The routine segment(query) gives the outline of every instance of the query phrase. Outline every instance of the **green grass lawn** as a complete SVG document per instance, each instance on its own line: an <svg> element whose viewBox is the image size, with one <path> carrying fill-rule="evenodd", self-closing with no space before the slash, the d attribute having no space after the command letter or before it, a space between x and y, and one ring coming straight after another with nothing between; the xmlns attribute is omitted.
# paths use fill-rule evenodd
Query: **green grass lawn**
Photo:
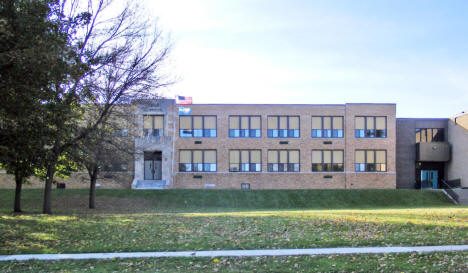
<svg viewBox="0 0 468 273"><path fill-rule="evenodd" d="M304 248L351 246L395 246L461 244L468 244L468 207L454 206L441 192L408 190L296 191L222 191L184 190L150 191L98 190L97 210L87 210L87 190L53 190L53 204L56 215L46 215L36 214L40 211L42 192L37 190L26 190L23 195L23 207L26 213L17 215L11 213L13 191L1 190L0 195L0 254L154 251L240 249ZM328 256L312 257L221 259L219 263L214 263L209 259L141 259L102 261L81 261L6 263L0 263L0 271L54 271L54 267L73 268L87 268L87 263L96 264L96 270L111 271L130 263L144 270L154 271L155 265L159 263L162 271L177 268L199 271L247 271L264 265L274 271L281 271L283 264L288 263L298 264L298 271L306 271L313 265L325 267L330 266ZM372 265L378 263L390 266L390 260L394 259L395 267L383 267L390 270L410 271L413 265L425 265L433 271L441 264L453 264L455 269L460 269L460 260L466 261L467 252L447 254L431 254L416 256L413 263L406 264L395 257L410 257L403 255L358 255L333 258L337 267L345 271L368 260ZM432 266L427 259L437 262Z"/></svg>
<svg viewBox="0 0 468 273"><path fill-rule="evenodd" d="M60 261L44 261L10 262L0 263L0 272L468 272L468 252L445 252L440 253L416 254L418 253L404 254L370 255L343 255L275 257L229 258L178 258L156 259L124 259L102 260Z"/></svg>

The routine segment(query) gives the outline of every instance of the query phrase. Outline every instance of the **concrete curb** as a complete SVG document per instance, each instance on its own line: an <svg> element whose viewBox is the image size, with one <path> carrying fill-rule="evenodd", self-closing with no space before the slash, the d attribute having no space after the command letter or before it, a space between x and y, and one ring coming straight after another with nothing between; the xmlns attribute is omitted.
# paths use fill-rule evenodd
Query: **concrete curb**
<svg viewBox="0 0 468 273"><path fill-rule="evenodd" d="M257 250L230 250L208 251L185 251L163 252L137 252L115 253L88 253L66 254L35 254L13 255L0 255L0 261L15 261L38 260L71 260L94 259L134 258L159 258L182 257L242 257L265 256L288 256L311 255L325 255L336 254L340 255L353 254L380 254L391 253L430 252L464 251L468 251L468 245L445 245L443 246L425 246L403 247L364 247L322 248L300 249L279 249Z"/></svg>

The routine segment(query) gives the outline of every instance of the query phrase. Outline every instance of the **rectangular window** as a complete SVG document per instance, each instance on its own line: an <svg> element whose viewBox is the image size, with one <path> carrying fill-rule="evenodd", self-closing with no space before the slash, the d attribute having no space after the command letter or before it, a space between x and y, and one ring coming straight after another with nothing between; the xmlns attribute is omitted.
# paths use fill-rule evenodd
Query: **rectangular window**
<svg viewBox="0 0 468 273"><path fill-rule="evenodd" d="M229 137L236 138L261 138L261 116L229 116Z"/></svg>
<svg viewBox="0 0 468 273"><path fill-rule="evenodd" d="M143 115L143 128L144 136L147 137L163 136L164 121L164 117L161 115Z"/></svg>
<svg viewBox="0 0 468 273"><path fill-rule="evenodd" d="M355 172L386 172L387 168L386 167L386 150L355 150Z"/></svg>
<svg viewBox="0 0 468 273"><path fill-rule="evenodd" d="M261 172L261 150L229 150L229 172Z"/></svg>
<svg viewBox="0 0 468 273"><path fill-rule="evenodd" d="M300 138L300 120L299 116L268 116L268 138Z"/></svg>
<svg viewBox="0 0 468 273"><path fill-rule="evenodd" d="M344 134L343 131L343 117L339 116L312 116L312 138L342 138Z"/></svg>
<svg viewBox="0 0 468 273"><path fill-rule="evenodd" d="M344 168L343 151L341 150L312 150L312 172L343 172Z"/></svg>
<svg viewBox="0 0 468 273"><path fill-rule="evenodd" d="M415 131L416 143L425 142L441 142L445 141L445 130L442 128L417 128Z"/></svg>
<svg viewBox="0 0 468 273"><path fill-rule="evenodd" d="M216 116L180 116L179 121L179 136L182 138L199 138L203 137L208 138L213 138L217 136L217 129Z"/></svg>
<svg viewBox="0 0 468 273"><path fill-rule="evenodd" d="M299 150L268 150L268 172L300 172L300 159Z"/></svg>
<svg viewBox="0 0 468 273"><path fill-rule="evenodd" d="M241 189L246 190L250 189L250 183L241 183Z"/></svg>
<svg viewBox="0 0 468 273"><path fill-rule="evenodd" d="M387 124L386 117L364 116L355 116L355 138L387 138Z"/></svg>
<svg viewBox="0 0 468 273"><path fill-rule="evenodd" d="M179 172L216 172L217 168L216 159L216 150L179 150Z"/></svg>

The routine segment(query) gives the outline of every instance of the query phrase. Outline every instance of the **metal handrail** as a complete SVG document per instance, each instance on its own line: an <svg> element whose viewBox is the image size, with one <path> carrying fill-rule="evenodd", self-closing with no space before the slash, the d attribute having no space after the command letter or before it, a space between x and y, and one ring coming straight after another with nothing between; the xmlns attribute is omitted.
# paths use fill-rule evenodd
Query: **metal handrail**
<svg viewBox="0 0 468 273"><path fill-rule="evenodd" d="M443 179L441 179L441 182L448 187L447 189L443 189L446 193L452 197L456 204L458 204L459 200L459 196L458 195L448 183Z"/></svg>
<svg viewBox="0 0 468 273"><path fill-rule="evenodd" d="M441 182L445 185L450 189L452 189L452 187L447 183L446 182L444 179L441 179Z"/></svg>

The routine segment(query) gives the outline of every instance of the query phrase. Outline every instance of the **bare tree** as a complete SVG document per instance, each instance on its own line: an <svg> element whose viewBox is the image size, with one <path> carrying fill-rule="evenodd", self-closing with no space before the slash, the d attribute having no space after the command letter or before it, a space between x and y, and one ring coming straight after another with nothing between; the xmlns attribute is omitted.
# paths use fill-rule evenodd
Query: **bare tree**
<svg viewBox="0 0 468 273"><path fill-rule="evenodd" d="M85 138L78 142L77 148L74 153L74 161L87 170L90 180L89 203L89 209L95 209L96 184L98 177L105 166L116 165L116 163L127 162L131 160L134 150L134 143L133 138L136 132L132 127L133 121L133 114L132 105L126 104L120 104L113 107L109 114L98 127ZM86 114L86 119L93 120L99 112L94 111L90 109Z"/></svg>
<svg viewBox="0 0 468 273"><path fill-rule="evenodd" d="M62 27L69 37L70 45L76 52L76 63L84 67L78 73L70 75L70 81L57 85L55 100L50 105L50 131L51 140L46 151L46 159L43 166L46 172L43 208L43 213L51 214L51 204L50 193L58 159L62 155L77 147L79 142L83 140L99 127L108 116L116 104L128 102L132 99L136 98L157 96L157 90L172 83L163 71L171 46L163 37L156 25L146 17L142 15L142 10L130 0L122 7L118 6L120 2L109 0L84 1L74 0L60 0ZM91 121L83 122L83 114L90 106L94 106L95 116ZM114 13L115 8L120 8L120 12Z"/></svg>

